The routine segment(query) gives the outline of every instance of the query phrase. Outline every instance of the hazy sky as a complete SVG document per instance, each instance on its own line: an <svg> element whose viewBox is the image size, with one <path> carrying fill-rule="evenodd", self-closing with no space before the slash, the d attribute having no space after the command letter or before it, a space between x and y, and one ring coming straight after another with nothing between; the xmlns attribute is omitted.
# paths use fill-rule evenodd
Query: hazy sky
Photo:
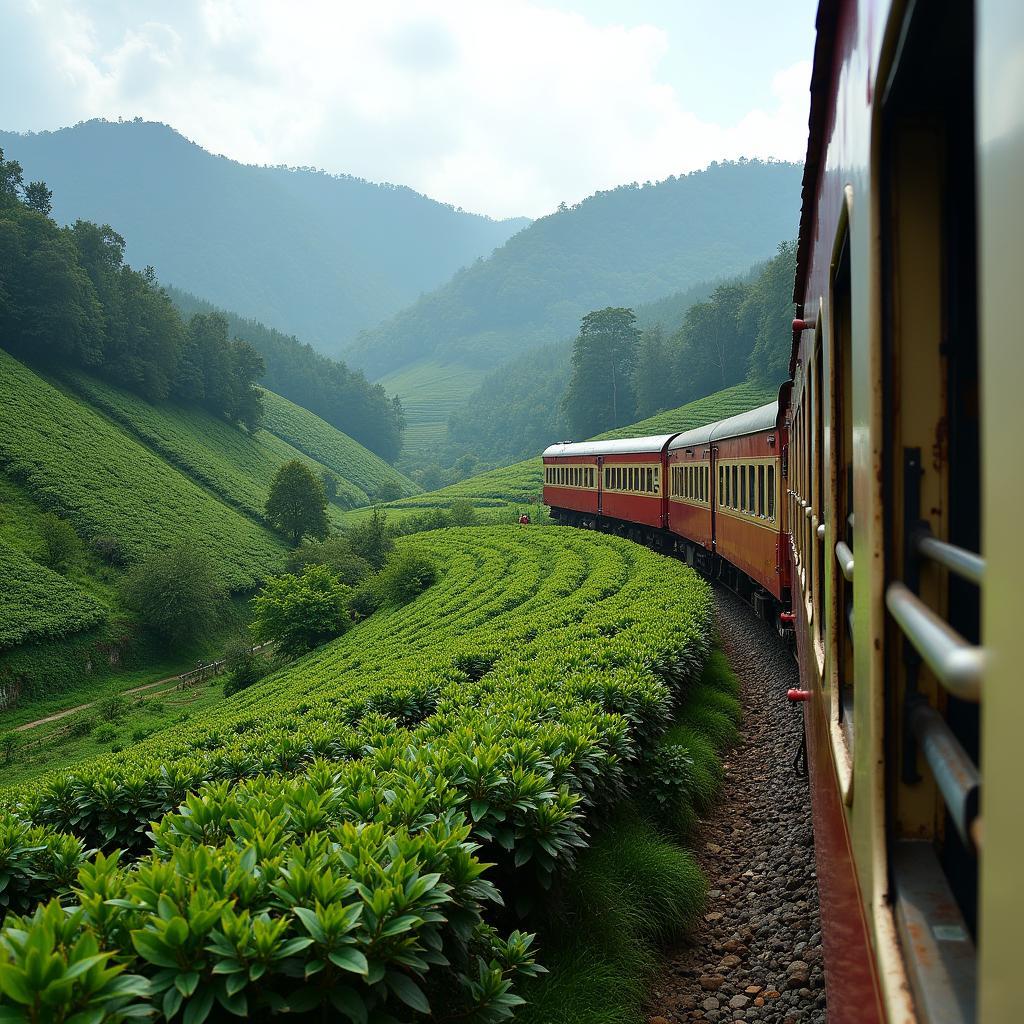
<svg viewBox="0 0 1024 1024"><path fill-rule="evenodd" d="M0 127L19 131L51 129L96 116L163 120L209 150L248 162L310 166L409 185L438 199L495 216L539 214L624 182L652 180L704 166L713 159L755 156L803 160L816 2L803 0L375 0L356 4L342 0L0 0Z"/></svg>

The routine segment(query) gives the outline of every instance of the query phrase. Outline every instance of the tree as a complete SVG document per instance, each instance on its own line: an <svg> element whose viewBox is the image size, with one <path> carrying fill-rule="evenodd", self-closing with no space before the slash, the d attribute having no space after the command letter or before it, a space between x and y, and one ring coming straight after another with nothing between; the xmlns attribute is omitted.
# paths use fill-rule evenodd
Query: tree
<svg viewBox="0 0 1024 1024"><path fill-rule="evenodd" d="M5 159L3 149L0 147L0 207L17 203L19 191L22 187L23 175L22 167L18 161Z"/></svg>
<svg viewBox="0 0 1024 1024"><path fill-rule="evenodd" d="M46 216L51 213L53 193L42 180L31 182L24 186L24 198L25 204L28 208Z"/></svg>
<svg viewBox="0 0 1024 1024"><path fill-rule="evenodd" d="M355 553L348 537L342 536L332 536L320 541L305 541L289 553L287 564L288 571L292 573L300 573L311 565L325 565L343 584L354 585L360 583L373 571L367 560Z"/></svg>
<svg viewBox="0 0 1024 1024"><path fill-rule="evenodd" d="M326 498L331 502L336 501L338 494L338 477L328 470L324 470L321 475L321 480Z"/></svg>
<svg viewBox="0 0 1024 1024"><path fill-rule="evenodd" d="M368 562L377 571L382 568L388 555L394 546L394 541L388 528L386 512L380 506L375 506L369 517L359 522L348 531L348 538L353 551Z"/></svg>
<svg viewBox="0 0 1024 1024"><path fill-rule="evenodd" d="M183 541L168 550L155 553L128 573L122 585L122 595L126 606L138 615L146 627L169 644L179 645L194 641L212 624L221 618L226 597L214 573L212 563L202 549Z"/></svg>
<svg viewBox="0 0 1024 1024"><path fill-rule="evenodd" d="M573 349L571 377L563 401L566 414L571 428L577 436L585 437L630 421L634 414L635 404L632 387L632 381L639 331L635 326L635 315L631 309L608 307L584 315Z"/></svg>
<svg viewBox="0 0 1024 1024"><path fill-rule="evenodd" d="M313 565L306 568L301 576L286 576L270 579L259 594L252 601L254 616L252 631L258 641L274 643L282 654L293 657L303 654L321 644L342 634L351 624L348 608L351 591L324 566Z"/></svg>
<svg viewBox="0 0 1024 1024"><path fill-rule="evenodd" d="M376 588L384 604L398 606L408 603L436 581L437 569L433 562L425 555L415 550L404 548L391 554L376 579Z"/></svg>
<svg viewBox="0 0 1024 1024"><path fill-rule="evenodd" d="M669 352L660 323L644 330L640 339L634 373L634 391L636 398L635 414L639 418L644 418L666 409L672 408L680 404L676 399L676 392L666 368L670 365Z"/></svg>
<svg viewBox="0 0 1024 1024"><path fill-rule="evenodd" d="M296 547L306 535L320 540L328 534L328 524L326 512L327 501L322 484L308 467L300 460L292 460L282 465L275 474L265 508L267 519L271 526L284 533Z"/></svg>
<svg viewBox="0 0 1024 1024"><path fill-rule="evenodd" d="M46 565L58 571L67 568L77 557L81 549L81 543L74 529L68 522L50 514L45 514L40 521L39 530L42 541L42 558Z"/></svg>

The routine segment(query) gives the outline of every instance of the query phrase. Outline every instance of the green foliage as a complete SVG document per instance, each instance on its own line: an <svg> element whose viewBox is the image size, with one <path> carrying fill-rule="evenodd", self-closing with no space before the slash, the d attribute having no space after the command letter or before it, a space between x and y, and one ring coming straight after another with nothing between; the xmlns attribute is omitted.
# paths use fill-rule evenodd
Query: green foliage
<svg viewBox="0 0 1024 1024"><path fill-rule="evenodd" d="M335 502L338 498L338 486L339 482L338 477L330 471L324 470L321 474L321 480L325 496L329 502Z"/></svg>
<svg viewBox="0 0 1024 1024"><path fill-rule="evenodd" d="M350 527L347 537L352 550L376 570L381 569L394 546L394 541L388 529L387 514L381 506L374 506L369 515Z"/></svg>
<svg viewBox="0 0 1024 1024"><path fill-rule="evenodd" d="M708 587L685 566L615 538L569 531L481 527L436 532L399 543L427 555L444 573L417 601L376 614L317 651L187 722L161 730L133 748L54 776L9 798L21 820L44 826L46 836L71 831L92 845L128 850L132 862L90 857L67 904L84 912L79 931L96 936L101 950L119 949L126 969L150 979L153 1003L166 1014L266 1013L275 1009L388 1014L409 1021L433 1013L488 1022L507 1019L516 1008L522 979L535 971L527 938L498 932L489 918L499 892L538 904L549 900L588 844L588 834L637 784L641 756L694 685L708 649L711 602Z"/></svg>
<svg viewBox="0 0 1024 1024"><path fill-rule="evenodd" d="M311 565L299 576L292 575L271 579L253 600L254 617L252 627L254 636L261 642L272 642L281 653L290 657L298 656L342 634L352 624L348 614L350 588L340 582L324 565Z"/></svg>
<svg viewBox="0 0 1024 1024"><path fill-rule="evenodd" d="M146 628L170 645L186 644L194 641L221 619L224 613L225 595L218 582L208 555L198 546L183 541L166 551L155 553L129 572L122 585L122 594L125 605L137 614Z"/></svg>
<svg viewBox="0 0 1024 1024"><path fill-rule="evenodd" d="M325 473L321 466L275 435L263 430L248 432L201 408L186 408L166 404L154 405L133 394L81 373L66 373L61 376L89 405L98 408L140 442L224 501L253 519L262 520L267 492L273 476L282 465L293 460L303 461L317 475ZM357 505L361 500L353 487L351 502Z"/></svg>
<svg viewBox="0 0 1024 1024"><path fill-rule="evenodd" d="M356 553L349 538L345 536L330 536L323 540L306 540L288 554L287 570L292 573L300 573L310 565L324 565L340 582L354 587L372 573L372 568L367 560Z"/></svg>
<svg viewBox="0 0 1024 1024"><path fill-rule="evenodd" d="M0 577L3 581L3 598L0 602L0 650L22 643L64 638L96 626L106 618L107 610L101 603L52 570L38 564L23 554L0 542Z"/></svg>
<svg viewBox="0 0 1024 1024"><path fill-rule="evenodd" d="M375 583L384 604L394 606L406 604L420 594L437 580L437 568L432 560L422 553L412 548L403 548L390 554L384 566L377 576Z"/></svg>
<svg viewBox="0 0 1024 1024"><path fill-rule="evenodd" d="M343 482L339 488L339 503L347 507L369 504L369 494L376 493L384 485L393 484L406 496L417 493L419 487L369 450L314 413L276 394L264 392L265 409L264 426L271 432L337 476Z"/></svg>
<svg viewBox="0 0 1024 1024"><path fill-rule="evenodd" d="M327 511L327 501L322 485L306 464L298 460L293 460L279 467L273 478L265 508L268 522L276 529L286 535L294 546L299 544L306 535L320 540L328 534Z"/></svg>
<svg viewBox="0 0 1024 1024"><path fill-rule="evenodd" d="M633 376L639 332L635 326L635 313L630 309L609 307L589 313L581 319L579 334L573 347L571 375L563 401L567 419L573 432L581 436L590 436L602 430L616 427L634 419L635 401L633 390Z"/></svg>
<svg viewBox="0 0 1024 1024"><path fill-rule="evenodd" d="M59 571L66 569L77 559L81 552L81 543L72 526L66 521L52 515L46 515L40 518L38 526L42 541L41 558L49 568Z"/></svg>
<svg viewBox="0 0 1024 1024"><path fill-rule="evenodd" d="M113 537L119 541L125 558L134 561L184 540L206 553L222 583L233 589L246 589L283 563L283 546L266 530L226 506L126 434L107 419L49 383L4 352L0 351L0 466L43 505L69 521L82 538Z"/></svg>
<svg viewBox="0 0 1024 1024"><path fill-rule="evenodd" d="M256 652L248 642L239 641L230 648L225 657L225 669L229 676L223 687L224 695L228 696L247 688L266 676L270 670L270 665L265 657Z"/></svg>

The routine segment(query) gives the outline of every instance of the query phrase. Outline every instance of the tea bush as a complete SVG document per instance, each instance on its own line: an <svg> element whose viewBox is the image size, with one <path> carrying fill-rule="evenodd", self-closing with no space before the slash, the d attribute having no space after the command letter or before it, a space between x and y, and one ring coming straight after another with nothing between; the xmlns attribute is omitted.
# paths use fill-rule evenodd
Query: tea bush
<svg viewBox="0 0 1024 1024"><path fill-rule="evenodd" d="M357 1022L471 1019L483 1023L510 1018L518 1004L517 983L538 973L528 935L496 930L495 904L506 902L505 924L572 869L593 825L605 820L645 775L643 756L696 685L708 652L711 606L709 588L684 565L614 538L571 531L474 527L441 531L399 541L398 550L415 552L437 567L439 580L409 604L380 610L339 638L224 702L125 751L49 777L7 797L9 828L32 831L36 861L10 874L5 897L19 915L53 894L69 907L80 941L95 942L96 964L117 964L132 979L107 1015L151 1008L159 1019L201 1022L211 1014L328 1013ZM72 946L60 942L44 908L32 918L10 918L0 938L11 971L22 970L26 941L70 963ZM51 846L78 870L77 884L52 866ZM43 996L28 987L19 1005Z"/></svg>

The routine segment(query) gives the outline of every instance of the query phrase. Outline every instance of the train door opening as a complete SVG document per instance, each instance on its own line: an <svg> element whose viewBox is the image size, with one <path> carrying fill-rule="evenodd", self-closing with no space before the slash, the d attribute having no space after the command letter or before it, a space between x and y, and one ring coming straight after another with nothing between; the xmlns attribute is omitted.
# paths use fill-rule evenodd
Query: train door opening
<svg viewBox="0 0 1024 1024"><path fill-rule="evenodd" d="M885 362L885 478L887 526L886 741L891 771L887 786L891 868L896 915L918 1010L923 1018L973 1020L978 847L980 843L978 755L982 656L978 646L980 593L984 564L980 556L980 448L978 390L973 75L973 5L962 0L910 5L882 97L881 143L882 333Z"/></svg>

